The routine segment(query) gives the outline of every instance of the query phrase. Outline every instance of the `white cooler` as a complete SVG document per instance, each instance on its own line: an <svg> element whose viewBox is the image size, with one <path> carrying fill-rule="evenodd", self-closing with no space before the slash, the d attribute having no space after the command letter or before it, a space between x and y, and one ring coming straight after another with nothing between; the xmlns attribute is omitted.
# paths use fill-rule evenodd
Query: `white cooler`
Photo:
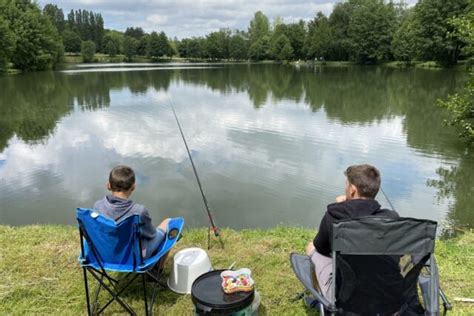
<svg viewBox="0 0 474 316"><path fill-rule="evenodd" d="M206 251L200 248L193 247L184 249L176 253L173 259L173 266L170 277L167 282L169 288L176 293L185 294L190 294L193 282L201 275L212 270L212 266L208 255Z"/></svg>

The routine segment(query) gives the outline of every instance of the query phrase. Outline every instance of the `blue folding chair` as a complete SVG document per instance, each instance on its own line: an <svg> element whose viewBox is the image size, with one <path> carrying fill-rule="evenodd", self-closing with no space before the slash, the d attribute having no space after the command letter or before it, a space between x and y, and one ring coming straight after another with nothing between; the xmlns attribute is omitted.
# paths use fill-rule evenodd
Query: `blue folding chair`
<svg viewBox="0 0 474 316"><path fill-rule="evenodd" d="M100 314L115 300L131 315L136 315L132 308L120 296L133 282L141 274L146 315L152 314L153 305L157 294L157 285L161 285L159 278L161 272L157 265L175 244L180 236L184 222L183 218L172 218L169 222L166 237L155 254L149 258L143 258L141 243L141 223L140 216L136 214L130 216L118 223L111 219L105 217L91 209L78 208L76 214L80 234L81 250L79 261L83 271L88 314ZM98 282L91 308L87 273L92 275ZM99 303L99 294L102 288L113 297L100 308ZM154 283L153 292L149 305L148 302L146 288L146 277L151 279ZM107 272L122 272L127 274L120 282Z"/></svg>

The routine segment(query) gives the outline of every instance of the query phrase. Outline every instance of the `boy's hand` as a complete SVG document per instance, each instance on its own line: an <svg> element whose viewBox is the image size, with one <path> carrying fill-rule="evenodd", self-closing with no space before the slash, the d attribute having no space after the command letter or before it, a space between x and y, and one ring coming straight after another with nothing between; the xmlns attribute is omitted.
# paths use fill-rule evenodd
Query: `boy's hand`
<svg viewBox="0 0 474 316"><path fill-rule="evenodd" d="M338 203L343 202L347 200L346 197L346 195L341 195L336 197L336 202Z"/></svg>
<svg viewBox="0 0 474 316"><path fill-rule="evenodd" d="M166 232L168 228L168 224L170 220L170 218L167 218L161 222L158 227L159 228L160 228L165 232Z"/></svg>

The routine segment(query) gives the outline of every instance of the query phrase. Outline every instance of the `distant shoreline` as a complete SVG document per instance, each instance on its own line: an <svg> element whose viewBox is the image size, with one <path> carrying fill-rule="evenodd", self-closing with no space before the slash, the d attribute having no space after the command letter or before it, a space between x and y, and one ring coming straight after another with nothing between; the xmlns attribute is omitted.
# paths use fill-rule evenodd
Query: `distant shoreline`
<svg viewBox="0 0 474 316"><path fill-rule="evenodd" d="M361 65L357 63L349 61L311 61L303 60L287 62L280 62L272 60L253 61L251 60L227 60L193 59L176 57L170 58L164 58L156 60L142 56L133 57L131 61L127 61L124 55L117 55L112 57L105 54L96 54L94 58L95 62L87 63L83 63L81 55L74 55L68 54L64 56L64 60L57 69L62 69L74 65L94 65L100 63L122 63L132 65L138 63L165 64L179 62L193 64L193 63L220 64L247 64L251 65L268 64L281 64L290 65L296 67L308 67L315 66L319 67L323 66L332 67L370 67L377 66L395 68L412 68L435 69L465 69L469 66L467 61L460 61L456 65L449 67L443 66L433 61L420 61L408 63L400 61L393 61L371 65ZM8 68L4 75L16 75L24 72L20 70L12 68Z"/></svg>

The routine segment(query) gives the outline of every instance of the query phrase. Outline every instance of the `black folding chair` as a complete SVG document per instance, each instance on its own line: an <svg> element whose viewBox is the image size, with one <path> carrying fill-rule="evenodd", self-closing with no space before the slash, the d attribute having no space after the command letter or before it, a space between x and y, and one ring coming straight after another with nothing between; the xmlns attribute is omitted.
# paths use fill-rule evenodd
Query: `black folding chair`
<svg viewBox="0 0 474 316"><path fill-rule="evenodd" d="M291 253L290 260L295 274L311 294L312 305L319 308L321 314L342 315L439 315L439 296L442 300L445 312L452 308L439 286L439 278L434 253L437 223L432 221L409 218L362 217L362 218L340 221L333 224L332 241L332 266L333 286L330 298L322 296L315 279L314 264L308 256ZM421 290L424 304L422 306L418 297L417 284Z"/></svg>

